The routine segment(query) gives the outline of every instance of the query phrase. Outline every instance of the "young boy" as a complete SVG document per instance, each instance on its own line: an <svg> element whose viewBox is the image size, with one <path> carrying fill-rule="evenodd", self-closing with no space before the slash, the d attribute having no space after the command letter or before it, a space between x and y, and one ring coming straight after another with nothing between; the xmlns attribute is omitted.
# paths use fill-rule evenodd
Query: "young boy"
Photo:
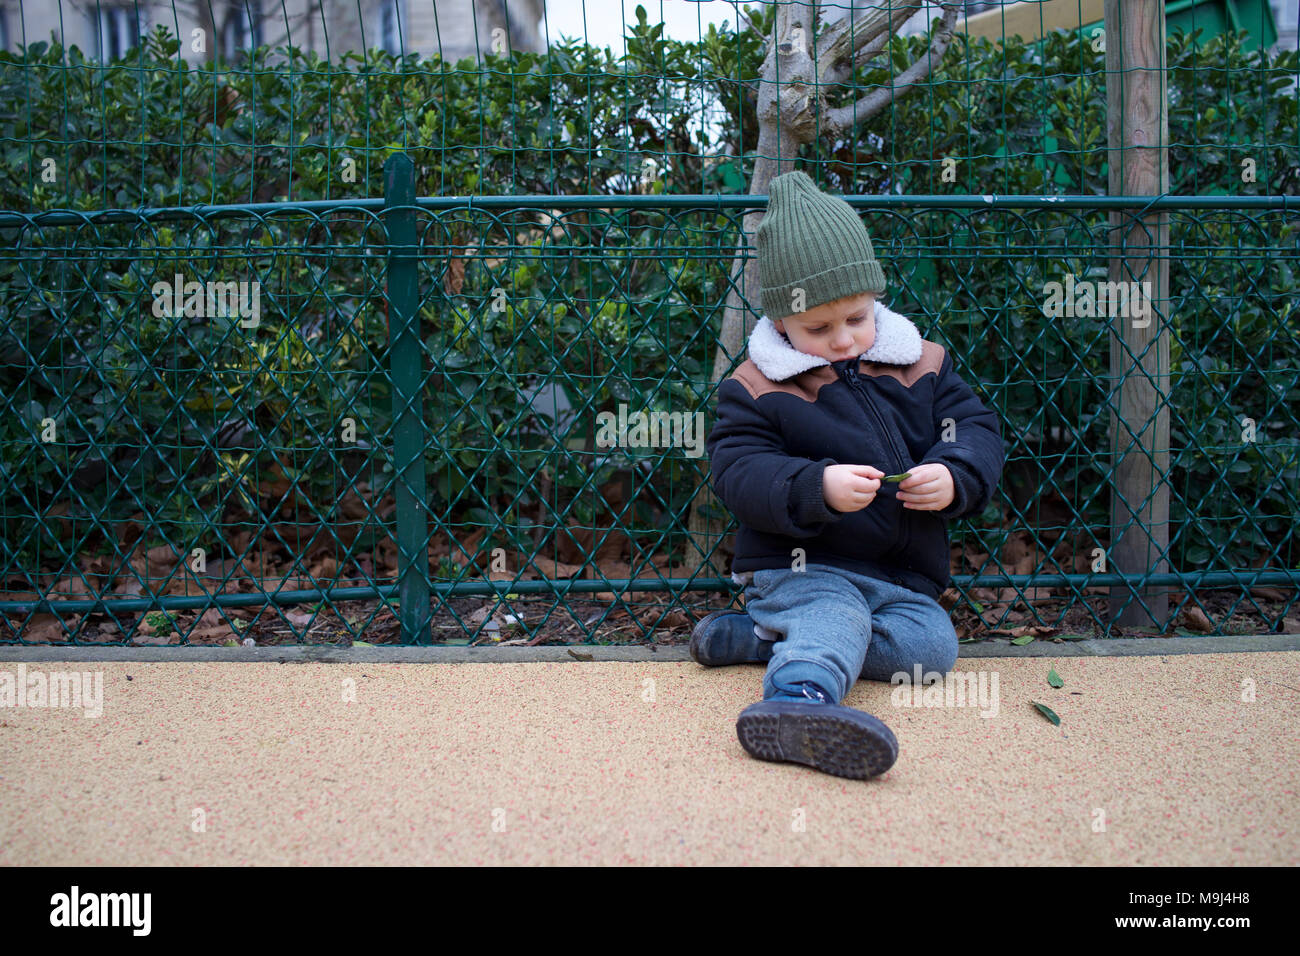
<svg viewBox="0 0 1300 956"><path fill-rule="evenodd" d="M834 775L863 779L885 772L897 760L897 738L879 718L839 704L860 677L887 682L896 673L949 672L957 657L957 633L937 598L950 583L947 521L980 514L991 499L1005 460L998 420L955 372L951 356L938 344L923 339L914 325L876 300L886 283L864 224L848 203L821 192L807 174L794 170L771 181L769 206L756 232L763 316L748 340L748 359L719 386L716 423L706 442L715 492L738 519L732 579L747 586L745 612L717 611L698 621L690 644L693 659L705 666L767 661L762 701L745 708L736 723L740 743L754 758L801 763Z"/></svg>

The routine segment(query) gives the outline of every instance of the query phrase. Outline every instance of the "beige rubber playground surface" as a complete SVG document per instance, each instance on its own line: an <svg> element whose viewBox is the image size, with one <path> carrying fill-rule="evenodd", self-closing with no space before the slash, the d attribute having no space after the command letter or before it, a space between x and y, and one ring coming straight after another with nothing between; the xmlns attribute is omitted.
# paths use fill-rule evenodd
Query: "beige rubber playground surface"
<svg viewBox="0 0 1300 956"><path fill-rule="evenodd" d="M706 670L691 662L369 664L27 662L27 671L88 670L103 673L103 716L89 719L73 709L0 707L0 865L276 864L872 864L1293 865L1300 861L1300 652L1111 658L958 659L957 671L997 675L998 713L984 718L979 707L893 707L890 684L860 682L846 702L882 717L900 739L900 759L887 774L868 782L839 779L797 765L757 762L742 751L733 729L737 713L760 696L761 665ZM1029 701L1046 702L1061 717L1055 728ZM1060 690L1046 684L1049 666L1066 681Z"/></svg>

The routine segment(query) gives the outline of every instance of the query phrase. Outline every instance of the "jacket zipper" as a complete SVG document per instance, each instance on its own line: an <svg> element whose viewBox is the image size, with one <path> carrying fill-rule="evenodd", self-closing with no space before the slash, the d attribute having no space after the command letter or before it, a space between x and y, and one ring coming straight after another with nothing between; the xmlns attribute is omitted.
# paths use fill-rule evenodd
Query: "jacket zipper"
<svg viewBox="0 0 1300 956"><path fill-rule="evenodd" d="M860 382L858 373L856 368L850 366L845 369L845 375L851 388L861 396L863 402L874 418L896 457L897 468L893 473L898 474L905 471L904 458L896 444L892 433L879 411L870 400Z"/></svg>
<svg viewBox="0 0 1300 956"><path fill-rule="evenodd" d="M845 376L853 390L858 393L880 428L896 458L897 468L893 473L898 474L906 470L904 458L894 440L893 435L879 410L874 406L861 383L855 364L845 368ZM905 555L910 544L910 522L904 520L899 523L900 534L899 553Z"/></svg>

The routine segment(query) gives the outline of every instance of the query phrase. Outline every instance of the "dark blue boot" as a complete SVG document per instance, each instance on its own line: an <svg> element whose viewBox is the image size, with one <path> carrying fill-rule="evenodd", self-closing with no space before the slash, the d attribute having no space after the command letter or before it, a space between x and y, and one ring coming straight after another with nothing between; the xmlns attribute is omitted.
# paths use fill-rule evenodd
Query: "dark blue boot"
<svg viewBox="0 0 1300 956"><path fill-rule="evenodd" d="M703 666L713 667L747 663L765 663L771 660L773 650L771 641L762 640L754 632L754 622L747 613L728 610L718 610L710 613L696 623L690 644L691 658Z"/></svg>
<svg viewBox="0 0 1300 956"><path fill-rule="evenodd" d="M738 716L737 733L742 746L751 756L762 760L799 763L829 774L856 779L866 779L886 772L897 759L898 743L891 730L879 719L862 711L837 704L825 690L815 683L807 681L781 688L776 696L749 706Z"/></svg>

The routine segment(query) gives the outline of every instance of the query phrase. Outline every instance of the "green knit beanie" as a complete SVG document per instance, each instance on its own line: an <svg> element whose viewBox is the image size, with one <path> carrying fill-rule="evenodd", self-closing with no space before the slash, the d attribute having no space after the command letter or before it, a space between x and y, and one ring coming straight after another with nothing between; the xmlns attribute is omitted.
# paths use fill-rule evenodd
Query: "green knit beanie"
<svg viewBox="0 0 1300 956"><path fill-rule="evenodd" d="M825 194L805 172L796 170L775 177L769 185L769 205L757 229L757 241L761 307L769 319L778 320L794 314L794 289L804 289L803 311L840 298L871 292L883 292L886 286L884 274L874 255L871 239L858 213L843 199Z"/></svg>

